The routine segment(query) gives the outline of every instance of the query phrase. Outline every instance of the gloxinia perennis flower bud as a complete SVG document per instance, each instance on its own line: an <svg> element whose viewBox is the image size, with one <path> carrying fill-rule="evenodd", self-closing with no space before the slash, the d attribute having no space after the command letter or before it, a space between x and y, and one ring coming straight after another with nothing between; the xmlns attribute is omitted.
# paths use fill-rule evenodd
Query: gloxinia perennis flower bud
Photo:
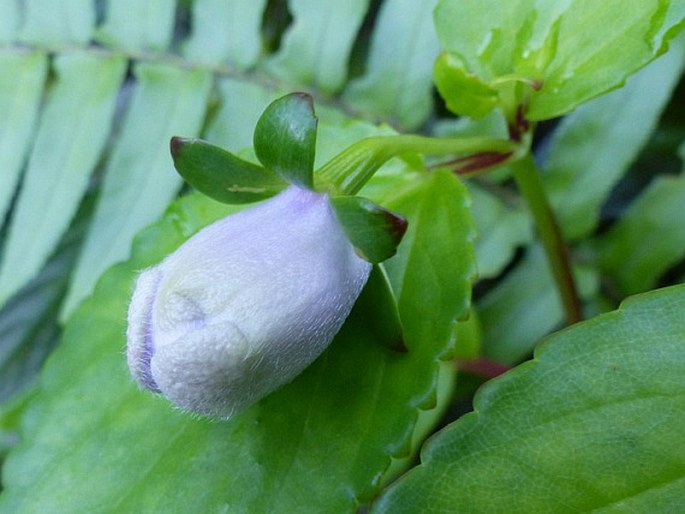
<svg viewBox="0 0 685 514"><path fill-rule="evenodd" d="M356 254L334 213L327 195L292 186L280 194L258 205L227 217L203 229L158 265L143 271L138 279L128 314L128 363L132 374L141 386L164 395L182 409L210 416L228 417L246 408L296 376L324 351L347 318L370 273L371 265Z"/></svg>

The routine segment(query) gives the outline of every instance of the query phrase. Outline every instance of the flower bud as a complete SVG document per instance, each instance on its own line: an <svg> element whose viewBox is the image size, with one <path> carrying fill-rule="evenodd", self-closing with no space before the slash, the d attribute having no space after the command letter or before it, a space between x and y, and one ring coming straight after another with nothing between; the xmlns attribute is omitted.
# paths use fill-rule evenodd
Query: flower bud
<svg viewBox="0 0 685 514"><path fill-rule="evenodd" d="M328 196L292 186L280 194L256 206L227 217L201 230L158 265L142 272L138 279L128 313L128 362L131 373L142 387L163 394L182 409L210 416L228 417L244 409L298 375L324 351L348 316L369 275L371 265L357 256L332 209Z"/></svg>

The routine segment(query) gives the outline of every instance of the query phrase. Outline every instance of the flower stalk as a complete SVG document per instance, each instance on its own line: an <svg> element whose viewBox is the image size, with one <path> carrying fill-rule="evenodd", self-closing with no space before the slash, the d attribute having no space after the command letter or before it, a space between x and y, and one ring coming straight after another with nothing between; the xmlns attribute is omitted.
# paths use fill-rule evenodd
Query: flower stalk
<svg viewBox="0 0 685 514"><path fill-rule="evenodd" d="M364 139L350 146L318 170L315 175L315 186L317 190L328 191L334 194L351 195L357 193L381 166L391 158L407 153L418 153L423 155L442 156L477 154L496 154L504 157L497 161L498 165L509 158L515 159L521 155L522 146L509 140L486 138L437 138L412 135L394 135L392 136L377 136Z"/></svg>

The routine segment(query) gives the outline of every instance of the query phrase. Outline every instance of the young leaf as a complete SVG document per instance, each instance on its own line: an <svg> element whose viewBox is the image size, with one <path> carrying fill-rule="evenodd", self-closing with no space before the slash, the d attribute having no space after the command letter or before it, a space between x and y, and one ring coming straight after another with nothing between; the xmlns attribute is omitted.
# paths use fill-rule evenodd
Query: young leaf
<svg viewBox="0 0 685 514"><path fill-rule="evenodd" d="M437 88L441 96L445 99L447 108L455 113L476 118L483 117L492 111L498 104L498 95L497 90L482 81L476 76L468 72L457 55L449 52L444 52L437 60L434 67L434 77Z"/></svg>
<svg viewBox="0 0 685 514"><path fill-rule="evenodd" d="M11 52L0 52L0 161L4 164L0 175L0 219L4 220L6 212L18 183L28 148L32 141L32 130L39 111L42 90L48 70L48 56L38 52L19 54Z"/></svg>
<svg viewBox="0 0 685 514"><path fill-rule="evenodd" d="M254 133L254 149L257 156L264 166L273 170L281 177L291 183L311 189L313 188L313 169L315 154L317 119L314 114L312 97L303 93L292 93L276 100L267 107L257 123Z"/></svg>
<svg viewBox="0 0 685 514"><path fill-rule="evenodd" d="M618 310L557 333L539 347L534 360L490 382L475 396L475 413L468 414L431 439L422 452L422 463L390 487L375 506L375 513L458 512L581 512L618 510L628 512L677 512L682 505L685 447L680 442L685 426L685 389L683 381L685 374L685 285L636 296Z"/></svg>
<svg viewBox="0 0 685 514"><path fill-rule="evenodd" d="M508 96L503 96L505 110L512 112L520 105L528 106L526 116L532 120L548 119L567 113L580 104L621 85L627 77L665 51L668 43L685 19L685 3L678 0L651 0L627 2L620 0L608 0L598 3L594 0L565 0L557 2L541 2L534 0L516 0L505 2L497 0L441 0L435 12L435 22L442 46L446 50L458 53L464 63L467 72L476 76L484 83L506 88L510 85Z"/></svg>
<svg viewBox="0 0 685 514"><path fill-rule="evenodd" d="M196 189L211 198L224 203L247 203L270 197L285 188L287 184L272 171L246 161L219 147L198 139L189 139L172 137L170 148L176 169L185 180Z"/></svg>
<svg viewBox="0 0 685 514"><path fill-rule="evenodd" d="M355 196L341 196L331 198L331 203L340 222L347 236L361 257L373 263L379 263L389 258L396 253L399 244L407 228L407 222L405 218L383 208L367 199Z"/></svg>

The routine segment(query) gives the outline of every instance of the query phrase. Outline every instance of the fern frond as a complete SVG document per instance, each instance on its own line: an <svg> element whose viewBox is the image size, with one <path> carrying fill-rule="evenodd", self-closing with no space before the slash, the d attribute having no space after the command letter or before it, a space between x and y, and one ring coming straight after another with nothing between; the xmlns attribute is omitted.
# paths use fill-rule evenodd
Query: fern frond
<svg viewBox="0 0 685 514"><path fill-rule="evenodd" d="M265 1L207 0L176 4L167 0L138 1L130 0L49 2L40 0L3 1L0 29L0 139L0 158L9 165L1 177L0 212L5 212L16 191L16 201L6 224L0 268L0 305L18 292L45 264L67 228L89 183L100 187L99 201L70 282L69 292L62 310L64 319L92 289L98 276L111 264L127 257L133 235L160 215L182 186L167 155L166 144L171 135L202 136L233 149L251 146L251 132L257 117L267 102L286 90L305 89L336 111L412 128L421 124L431 112L431 62L437 51L437 40L430 19L435 1L387 0L378 13L365 74L348 83L351 52L358 39L368 30L360 31L371 7L368 0L348 2L290 0L284 13L292 18L274 52L266 47L268 18L275 9ZM126 64L131 71L124 80Z"/></svg>

